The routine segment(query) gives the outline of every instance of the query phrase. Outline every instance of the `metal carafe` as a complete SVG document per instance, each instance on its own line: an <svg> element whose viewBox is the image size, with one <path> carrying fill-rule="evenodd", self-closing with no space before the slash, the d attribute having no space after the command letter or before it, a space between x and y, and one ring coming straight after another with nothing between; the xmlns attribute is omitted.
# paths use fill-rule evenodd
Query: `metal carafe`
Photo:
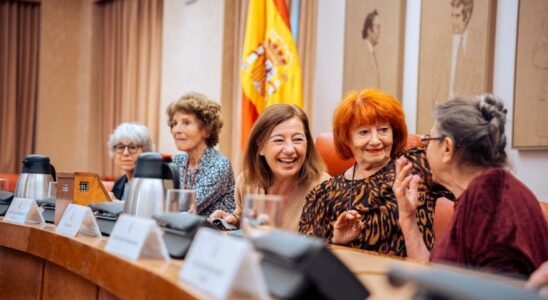
<svg viewBox="0 0 548 300"><path fill-rule="evenodd" d="M38 200L42 200L48 198L48 193L49 183L56 180L55 166L51 165L49 157L42 155L33 154L25 157L21 173L16 184L15 197L28 198Z"/></svg>
<svg viewBox="0 0 548 300"><path fill-rule="evenodd" d="M171 162L171 158L162 156L162 154L153 152L148 152L140 155L137 160L134 176L129 183L129 189L128 198L125 203L124 208L124 213L149 218L156 214L160 214L164 212L165 198L167 188L179 188L179 177L177 169Z"/></svg>

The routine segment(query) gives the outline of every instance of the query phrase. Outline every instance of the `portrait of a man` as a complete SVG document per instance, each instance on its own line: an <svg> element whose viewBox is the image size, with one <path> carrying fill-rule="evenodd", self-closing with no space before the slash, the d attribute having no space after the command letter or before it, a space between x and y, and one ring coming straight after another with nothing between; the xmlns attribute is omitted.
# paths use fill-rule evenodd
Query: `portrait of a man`
<svg viewBox="0 0 548 300"><path fill-rule="evenodd" d="M421 25L421 45L419 73L418 128L419 132L427 132L432 125L432 119L431 112L435 106L457 96L469 96L490 91L491 85L492 54L490 52L490 33L490 0L425 0L422 4L423 15Z"/></svg>
<svg viewBox="0 0 548 300"><path fill-rule="evenodd" d="M379 15L376 9L367 14L362 31L362 36L365 41L366 47L366 51L364 51L365 61L368 72L364 72L364 85L373 87L382 88L379 74L380 72L377 59L376 57L375 48L379 41L381 28L380 19Z"/></svg>
<svg viewBox="0 0 548 300"><path fill-rule="evenodd" d="M535 68L540 71L542 80L541 86L537 89L538 93L538 111L536 133L548 142L548 16L543 18L541 30L533 51L532 63Z"/></svg>
<svg viewBox="0 0 548 300"><path fill-rule="evenodd" d="M476 94L480 92L482 88L479 83L482 76L482 69L481 62L483 54L481 47L476 47L480 44L480 33L467 27L473 15L474 0L451 0L452 41L449 80L447 97L452 98L456 96L463 96Z"/></svg>
<svg viewBox="0 0 548 300"><path fill-rule="evenodd" d="M514 98L512 147L522 149L548 149L548 0L529 0L520 2L519 7L516 53Z"/></svg>
<svg viewBox="0 0 548 300"><path fill-rule="evenodd" d="M343 95L351 90L361 90L369 87L380 88L392 94L398 98L401 98L403 56L403 31L405 6L402 0L395 1L375 0L364 1L360 0L347 0L346 4L344 56Z"/></svg>

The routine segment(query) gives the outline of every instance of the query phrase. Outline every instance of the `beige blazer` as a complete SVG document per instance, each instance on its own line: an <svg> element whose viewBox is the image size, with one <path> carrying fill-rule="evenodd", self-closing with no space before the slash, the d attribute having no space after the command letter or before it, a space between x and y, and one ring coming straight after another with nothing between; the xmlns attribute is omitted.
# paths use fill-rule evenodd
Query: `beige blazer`
<svg viewBox="0 0 548 300"><path fill-rule="evenodd" d="M306 195L315 187L324 181L330 178L328 174L324 172L320 178L312 182L307 186L300 186L296 188L288 199L284 199L283 220L281 228L289 231L298 232L298 227L300 218L305 201ZM234 213L239 222L242 214L243 204L243 200L247 194L265 194L264 188L256 186L250 186L245 182L243 173L240 173L236 180L235 193L235 197L236 207Z"/></svg>

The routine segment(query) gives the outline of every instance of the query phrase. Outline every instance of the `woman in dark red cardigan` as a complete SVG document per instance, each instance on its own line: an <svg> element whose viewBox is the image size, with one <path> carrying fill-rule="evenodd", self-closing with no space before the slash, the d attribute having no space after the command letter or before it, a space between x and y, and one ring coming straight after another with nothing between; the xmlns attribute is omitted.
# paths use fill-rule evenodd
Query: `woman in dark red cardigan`
<svg viewBox="0 0 548 300"><path fill-rule="evenodd" d="M399 214L399 222L403 232L409 256L423 260L444 261L501 272L529 275L548 259L548 228L537 199L529 189L509 172L503 168L507 159L505 151L506 141L505 131L506 111L500 101L492 95L482 95L467 99L455 99L438 106L435 111L435 123L429 135L422 138L427 143L427 157L434 179L443 185L457 197L455 211L450 229L447 235L436 243L430 253L425 246L416 224L417 183L419 179L417 175L410 174L410 164L404 159L399 159L396 165L396 178L392 187L398 200Z"/></svg>

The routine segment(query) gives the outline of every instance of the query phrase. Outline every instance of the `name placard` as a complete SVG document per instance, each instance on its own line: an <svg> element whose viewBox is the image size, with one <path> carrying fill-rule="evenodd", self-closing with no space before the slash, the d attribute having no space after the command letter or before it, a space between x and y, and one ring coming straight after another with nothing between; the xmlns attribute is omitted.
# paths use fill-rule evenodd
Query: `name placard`
<svg viewBox="0 0 548 300"><path fill-rule="evenodd" d="M154 220L142 218L130 215L122 214L118 219L108 240L105 251L121 255L134 260L141 258L151 258L167 260L169 257L165 244L162 238L162 233Z"/></svg>
<svg viewBox="0 0 548 300"><path fill-rule="evenodd" d="M248 240L228 236L207 228L201 228L198 232L186 257L185 262L179 276L181 280L191 283L200 289L210 294L216 298L223 299L227 298L233 291L242 292L260 299L268 299L269 295L265 280L260 268L259 257Z"/></svg>
<svg viewBox="0 0 548 300"><path fill-rule="evenodd" d="M99 228L95 218L91 209L88 207L75 204L69 204L65 210L63 215L57 227L56 228L56 232L64 234L69 236L74 237L79 233L90 236L98 237L102 236Z"/></svg>
<svg viewBox="0 0 548 300"><path fill-rule="evenodd" d="M26 198L19 198L17 197L13 199L11 204L4 218L4 221L20 224L28 223L35 224L45 224L45 221L35 200Z"/></svg>

